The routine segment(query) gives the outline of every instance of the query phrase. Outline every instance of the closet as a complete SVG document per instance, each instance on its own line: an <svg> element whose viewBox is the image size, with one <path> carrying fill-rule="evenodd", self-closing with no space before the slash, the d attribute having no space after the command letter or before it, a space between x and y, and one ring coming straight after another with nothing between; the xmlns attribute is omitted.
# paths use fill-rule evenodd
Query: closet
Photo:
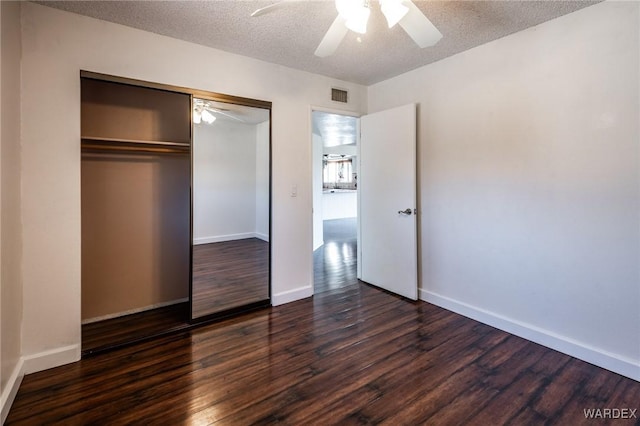
<svg viewBox="0 0 640 426"><path fill-rule="evenodd" d="M190 328L233 315L270 306L271 250L271 103L192 89L81 71L81 275L82 355L86 356Z"/></svg>
<svg viewBox="0 0 640 426"><path fill-rule="evenodd" d="M147 338L161 332L188 324L190 201L190 144L191 138L190 95L102 80L83 76L81 80L81 153L82 293L83 353L89 353L105 346ZM128 317L124 316L144 312L146 316Z"/></svg>
<svg viewBox="0 0 640 426"><path fill-rule="evenodd" d="M86 356L175 332L250 310L270 306L271 122L271 103L192 89L81 71L81 281L82 354Z"/></svg>

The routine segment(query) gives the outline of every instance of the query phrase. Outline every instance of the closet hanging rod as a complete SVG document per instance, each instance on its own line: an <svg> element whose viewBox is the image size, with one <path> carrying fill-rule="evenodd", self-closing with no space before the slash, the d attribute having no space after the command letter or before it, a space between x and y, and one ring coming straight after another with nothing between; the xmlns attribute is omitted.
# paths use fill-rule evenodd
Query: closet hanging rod
<svg viewBox="0 0 640 426"><path fill-rule="evenodd" d="M104 152L137 153L179 154L190 154L190 149L188 145L184 146L158 145L145 144L115 143L105 143L85 141L83 140L81 147L82 152Z"/></svg>
<svg viewBox="0 0 640 426"><path fill-rule="evenodd" d="M186 147L190 147L189 143L178 142L160 141L138 140L134 139L114 138L84 136L83 136L81 138L84 144L87 140L87 142L96 142L105 144L112 144L116 145L123 144L134 144L156 146L165 146Z"/></svg>
<svg viewBox="0 0 640 426"><path fill-rule="evenodd" d="M102 152L123 153L128 153L132 154L136 153L153 154L177 154L188 155L190 151L186 150L181 150L169 148L151 148L153 147L145 148L121 147L111 147L89 146L82 146L82 153L98 153Z"/></svg>

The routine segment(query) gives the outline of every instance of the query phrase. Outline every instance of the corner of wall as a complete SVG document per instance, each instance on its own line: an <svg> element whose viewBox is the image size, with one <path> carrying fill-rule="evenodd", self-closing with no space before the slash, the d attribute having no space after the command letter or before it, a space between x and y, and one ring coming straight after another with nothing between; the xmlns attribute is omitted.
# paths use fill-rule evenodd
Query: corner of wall
<svg viewBox="0 0 640 426"><path fill-rule="evenodd" d="M30 374L68 364L81 360L81 346L77 344L67 346L53 349L30 355L23 356L22 360L24 364L23 369L25 374Z"/></svg>
<svg viewBox="0 0 640 426"><path fill-rule="evenodd" d="M20 359L9 379L6 386L2 391L0 398L0 424L3 424L8 416L9 411L16 396L24 375L24 364L22 359Z"/></svg>
<svg viewBox="0 0 640 426"><path fill-rule="evenodd" d="M0 19L1 23L0 50L0 150L1 154L0 179L0 271L0 312L0 416L3 423L6 418L24 375L24 364L21 357L23 312L22 251L21 152L21 66L22 50L21 2L0 2Z"/></svg>

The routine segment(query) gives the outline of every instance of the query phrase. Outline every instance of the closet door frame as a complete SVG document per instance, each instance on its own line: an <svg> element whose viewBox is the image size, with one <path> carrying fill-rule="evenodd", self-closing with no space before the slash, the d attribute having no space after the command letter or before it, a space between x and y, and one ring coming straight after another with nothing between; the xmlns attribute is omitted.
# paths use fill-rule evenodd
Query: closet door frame
<svg viewBox="0 0 640 426"><path fill-rule="evenodd" d="M190 228L189 293L189 316L188 320L191 325L207 323L240 313L271 306L272 302L272 193L273 186L272 181L272 102L230 95L185 87L152 82L104 74L81 69L79 77L167 91L190 95L190 154L191 160L190 175ZM193 138L194 131L193 114L193 97L202 99L244 106L264 109L268 111L269 117L269 145L268 149L269 157L269 194L268 198L269 202L269 247L268 252L269 258L268 299L220 312L196 318L193 318L193 221Z"/></svg>

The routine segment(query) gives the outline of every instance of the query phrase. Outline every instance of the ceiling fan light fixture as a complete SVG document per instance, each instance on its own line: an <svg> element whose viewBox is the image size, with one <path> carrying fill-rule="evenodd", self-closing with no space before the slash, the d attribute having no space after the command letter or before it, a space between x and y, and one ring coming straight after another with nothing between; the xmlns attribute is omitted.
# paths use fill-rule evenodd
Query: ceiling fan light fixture
<svg viewBox="0 0 640 426"><path fill-rule="evenodd" d="M208 124L212 124L216 119L216 117L208 111L209 110L204 109L201 114L201 117L204 122Z"/></svg>
<svg viewBox="0 0 640 426"><path fill-rule="evenodd" d="M366 34L367 25L370 14L370 9L364 5L363 7L359 8L356 14L353 15L351 19L347 20L345 23L346 27L355 32L361 34Z"/></svg>
<svg viewBox="0 0 640 426"><path fill-rule="evenodd" d="M368 21L370 14L370 8L367 0L335 0L336 7L340 16L344 19L347 28L357 33L365 34Z"/></svg>
<svg viewBox="0 0 640 426"><path fill-rule="evenodd" d="M387 21L389 29L394 26L409 12L409 8L403 5L401 0L381 0L381 10Z"/></svg>

